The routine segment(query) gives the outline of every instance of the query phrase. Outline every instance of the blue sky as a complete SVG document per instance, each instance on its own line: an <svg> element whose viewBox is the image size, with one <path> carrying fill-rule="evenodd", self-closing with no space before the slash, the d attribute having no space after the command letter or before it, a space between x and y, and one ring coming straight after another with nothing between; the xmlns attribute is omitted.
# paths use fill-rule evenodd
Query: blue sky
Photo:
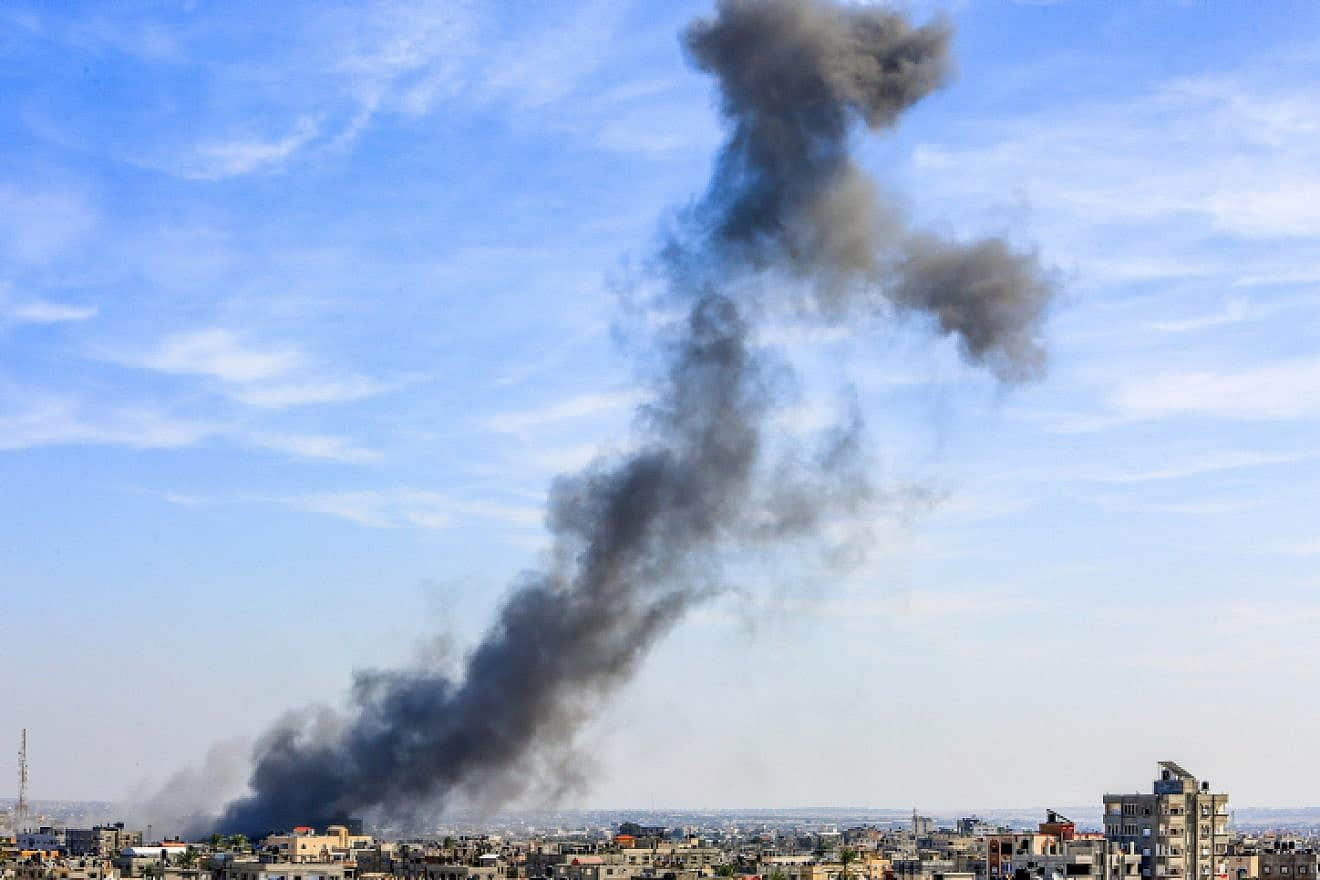
<svg viewBox="0 0 1320 880"><path fill-rule="evenodd" d="M341 699L353 668L407 662L439 631L460 651L477 637L508 583L545 545L539 514L548 480L625 441L638 375L615 333L619 281L651 251L659 221L702 187L720 132L708 83L686 67L674 35L706 3L5 3L0 20L0 660L13 683L0 707L0 732L31 728L34 797L117 797L200 756L212 742L256 733L287 707ZM910 113L896 133L858 145L865 165L928 226L953 235L999 234L1036 247L1066 282L1048 329L1052 368L1046 381L1006 392L912 326L870 340L790 339L808 389L788 429L822 424L842 382L856 385L886 484L930 490L936 504L894 509L867 564L857 571L771 578L757 567L670 637L584 735L599 764L580 805L996 805L1091 802L1104 790L1144 784L1154 761L1173 757L1252 804L1311 804L1320 776L1320 710L1305 696L1320 687L1320 529L1312 503L1320 486L1320 76L1320 8L1312 4L1010 3L916 4L919 18L941 9L956 23L957 81ZM1293 772L1274 774L1269 759L1283 750Z"/></svg>

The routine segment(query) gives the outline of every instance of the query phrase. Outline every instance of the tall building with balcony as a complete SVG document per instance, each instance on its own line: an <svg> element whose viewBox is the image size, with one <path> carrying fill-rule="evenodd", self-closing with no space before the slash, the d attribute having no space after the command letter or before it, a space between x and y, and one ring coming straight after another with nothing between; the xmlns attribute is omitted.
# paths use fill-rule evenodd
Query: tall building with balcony
<svg viewBox="0 0 1320 880"><path fill-rule="evenodd" d="M1212 792L1208 782L1198 780L1189 772L1172 761L1159 762L1159 777L1155 780L1152 794L1104 794L1104 818L1106 838L1140 852L1143 877L1177 880L1221 880L1227 876L1225 855L1229 844L1227 794Z"/></svg>

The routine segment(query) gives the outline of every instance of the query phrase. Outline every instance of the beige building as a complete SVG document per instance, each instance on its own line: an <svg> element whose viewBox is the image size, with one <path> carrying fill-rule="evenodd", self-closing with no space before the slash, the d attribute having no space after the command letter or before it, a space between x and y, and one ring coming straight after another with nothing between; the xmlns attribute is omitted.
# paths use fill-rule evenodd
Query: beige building
<svg viewBox="0 0 1320 880"><path fill-rule="evenodd" d="M1256 876L1261 880L1317 880L1318 857L1315 851L1308 849L1300 849L1293 847L1285 847L1280 849L1261 851L1258 856L1259 872Z"/></svg>
<svg viewBox="0 0 1320 880"><path fill-rule="evenodd" d="M1237 852L1224 856L1225 872L1230 880L1257 880L1260 874L1260 856L1254 852Z"/></svg>
<svg viewBox="0 0 1320 880"><path fill-rule="evenodd" d="M227 865L224 874L224 880L352 880L354 872L341 862L328 862L316 863L283 861L277 862L265 862L252 860L236 861Z"/></svg>
<svg viewBox="0 0 1320 880"><path fill-rule="evenodd" d="M1049 849L1058 842L1056 836L1035 832L1006 832L987 835L985 839L986 859L989 878L1014 877L1016 871L1044 855Z"/></svg>
<svg viewBox="0 0 1320 880"><path fill-rule="evenodd" d="M31 859L19 862L11 866L15 880L119 880L120 873L106 858L78 857L77 858Z"/></svg>
<svg viewBox="0 0 1320 880"><path fill-rule="evenodd" d="M1199 781L1190 773L1172 761L1163 761L1158 764L1159 775L1150 794L1106 794L1103 800L1106 838L1126 848L1131 848L1142 857L1141 875L1152 880L1225 880L1227 873L1226 857L1229 840L1227 794L1212 792L1208 782Z"/></svg>
<svg viewBox="0 0 1320 880"><path fill-rule="evenodd" d="M424 875L427 880L495 880L499 875L499 868L493 865L480 865L476 866L446 862L440 859L427 858L424 863Z"/></svg>
<svg viewBox="0 0 1320 880"><path fill-rule="evenodd" d="M760 875L768 879L782 876L783 880L844 880L844 867L842 863L831 861L819 862L792 856L770 857L759 865ZM851 862L847 867L847 880L883 880L891 864L889 859L875 857Z"/></svg>
<svg viewBox="0 0 1320 880"><path fill-rule="evenodd" d="M347 827L342 825L328 826L324 834L316 834L315 829L305 826L298 827L288 834L267 836L262 843L262 849L276 855L283 860L297 863L310 862L325 862L345 859L353 849L370 847L374 840L368 835L350 835Z"/></svg>

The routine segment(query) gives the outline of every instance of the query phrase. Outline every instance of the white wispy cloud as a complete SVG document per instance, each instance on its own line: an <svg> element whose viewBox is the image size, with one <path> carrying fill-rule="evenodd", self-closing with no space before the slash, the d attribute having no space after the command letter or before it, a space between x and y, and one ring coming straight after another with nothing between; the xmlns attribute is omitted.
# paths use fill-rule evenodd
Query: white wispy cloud
<svg viewBox="0 0 1320 880"><path fill-rule="evenodd" d="M565 99L619 47L615 40L620 22L627 10L627 4L611 0L588 0L575 6L561 19L548 23L548 27L529 30L502 46L498 56L483 72L492 95L510 101L517 107L540 107Z"/></svg>
<svg viewBox="0 0 1320 880"><path fill-rule="evenodd" d="M278 452L297 458L349 463L365 463L378 460L382 457L378 452L360 446L345 438L331 435L319 434L245 432L240 435L240 440L247 445Z"/></svg>
<svg viewBox="0 0 1320 880"><path fill-rule="evenodd" d="M14 451L33 448L63 446L109 446L136 449L177 449L197 446L210 442L226 442L253 449L275 452L290 458L314 461L364 463L378 459L379 455L345 438L321 434L279 433L264 432L217 418L205 419L173 414L152 406L130 403L98 403L56 393L37 392L9 387L7 406L0 409L0 450Z"/></svg>
<svg viewBox="0 0 1320 880"><path fill-rule="evenodd" d="M251 406L266 409L278 409L297 406L353 402L382 393L397 386L354 374L337 374L316 363L300 349L284 344L254 344L225 329L212 328L168 336L145 354L112 356L110 360L169 374L200 376L217 380L230 398Z"/></svg>
<svg viewBox="0 0 1320 880"><path fill-rule="evenodd" d="M360 131L375 114L383 110L400 110L416 115L426 112L439 98L452 94L460 85L468 66L472 63L483 22L477 10L469 3L415 4L380 2L357 9L364 14L322 25L336 45L331 67L341 79L339 87L346 88L358 107L349 124L350 132Z"/></svg>
<svg viewBox="0 0 1320 880"><path fill-rule="evenodd" d="M1320 358L1300 358L1259 366L1224 367L1210 366L1201 369L1159 370L1143 376L1144 368L1132 369L1133 374L1100 388L1100 401L1095 409L1075 411L1036 410L1023 415L1025 419L1043 424L1048 430L1061 434L1080 434L1112 430L1137 423L1192 417L1238 422L1270 422L1309 421L1320 417Z"/></svg>
<svg viewBox="0 0 1320 880"><path fill-rule="evenodd" d="M977 169L974 186L988 191L1006 176L1030 186L1031 202L1052 205L1089 218L1090 223L1148 221L1153 217L1192 216L1217 230L1249 237L1315 235L1317 216L1315 195L1320 182L1312 166L1315 148L1277 145L1279 162L1268 166L1245 159L1262 145L1252 139L1250 123L1234 114L1241 108L1203 93L1192 99L1175 85L1145 96L1109 105L1094 105L1061 114L1020 121L1013 134L987 147L952 148L928 144L913 154L919 171L944 172L971 164ZM1200 161L1190 161L1196 149L1201 149Z"/></svg>
<svg viewBox="0 0 1320 880"><path fill-rule="evenodd" d="M191 155L185 158L174 171L180 176L191 179L216 180L277 168L314 140L321 131L316 120L305 117L296 121L291 131L277 138L247 137L202 142L195 146Z"/></svg>
<svg viewBox="0 0 1320 880"><path fill-rule="evenodd" d="M1108 403L1121 420L1148 420L1180 415L1205 416L1233 420L1290 420L1320 417L1320 358L1305 358L1262 366L1160 372L1148 377L1126 379L1108 394Z"/></svg>
<svg viewBox="0 0 1320 880"><path fill-rule="evenodd" d="M530 528L540 524L544 512L539 508L480 499L457 498L441 492L407 487L397 487L387 489L320 492L285 495L246 495L242 500L271 503L297 510L331 516L371 528L397 528L410 527L428 529L446 528L463 519L478 519L496 521L519 528Z"/></svg>
<svg viewBox="0 0 1320 880"><path fill-rule="evenodd" d="M1149 323L1149 328L1157 332L1173 334L1234 325L1267 317L1274 310L1255 305L1245 299L1235 298L1228 301L1218 310L1189 317L1156 321Z"/></svg>
<svg viewBox="0 0 1320 880"><path fill-rule="evenodd" d="M45 324L74 323L88 320L98 315L98 309L93 306L83 306L44 300L32 300L11 305L5 309L3 319L13 323L24 324Z"/></svg>
<svg viewBox="0 0 1320 880"><path fill-rule="evenodd" d="M246 345L232 332L221 329L208 329L194 332L173 335L162 340L155 350L138 357L134 362L140 366L168 373L202 375L228 382L247 383L284 376L306 362L300 351L289 348L260 349Z"/></svg>
<svg viewBox="0 0 1320 880"><path fill-rule="evenodd" d="M381 393L395 386L389 383L384 383L358 376L348 376L337 378L315 379L290 383L252 384L241 385L231 390L230 394L234 399L256 407L276 409L302 405L344 403L364 399Z"/></svg>
<svg viewBox="0 0 1320 880"><path fill-rule="evenodd" d="M1255 498L1197 498L1173 500L1150 499L1133 495L1099 495L1089 498L1090 502L1101 509L1113 512L1140 514L1163 514L1193 516L1216 516L1240 513L1261 507L1262 502Z"/></svg>
<svg viewBox="0 0 1320 880"><path fill-rule="evenodd" d="M94 411L74 400L53 395L28 396L24 403L11 412L0 412L0 449L15 450L48 446L83 445L117 446L138 449L180 448L194 445L217 433L214 423L175 417L152 409L137 407L117 407L104 411Z"/></svg>
<svg viewBox="0 0 1320 880"><path fill-rule="evenodd" d="M962 218L995 211L1009 192L1029 207L1031 233L1050 257L1076 270L1081 284L1108 284L1214 277L1225 287L1278 270L1281 250L1261 249L1262 241L1276 242L1299 272L1314 275L1315 255L1302 245L1320 240L1320 137L1316 137L1314 114L1304 109L1320 103L1320 93L1308 75L1290 75L1291 67L1250 68L1152 83L1143 90L1060 104L1017 116L978 121L943 142L922 144L913 153L913 172L929 206L957 204ZM1231 306L1224 313L1159 321L1155 332L1185 332L1253 319L1252 309ZM1224 241L1240 243L1238 252L1224 249Z"/></svg>
<svg viewBox="0 0 1320 880"><path fill-rule="evenodd" d="M542 406L524 410L496 414L485 419L484 425L490 430L502 433L520 434L555 423L592 417L634 407L645 398L640 389L623 390L575 395L566 399Z"/></svg>
<svg viewBox="0 0 1320 880"><path fill-rule="evenodd" d="M206 503L206 499L198 495L168 490L160 490L135 486L129 487L129 491L159 499L173 505L187 507L197 507Z"/></svg>
<svg viewBox="0 0 1320 880"><path fill-rule="evenodd" d="M416 491L400 492L360 491L341 491L270 497L261 499L297 510L331 516L371 528L392 528L406 525L425 528L443 528L449 524L451 517L444 497L436 493Z"/></svg>
<svg viewBox="0 0 1320 880"><path fill-rule="evenodd" d="M1135 484L1159 481L1176 480L1218 472L1295 463L1316 457L1316 453L1306 452L1264 452L1241 450L1214 451L1156 468L1094 475L1091 479L1098 482L1118 484Z"/></svg>
<svg viewBox="0 0 1320 880"><path fill-rule="evenodd" d="M189 179L218 180L278 169L301 155L346 149L382 115L424 116L444 103L503 104L521 111L538 111L563 102L619 48L615 37L627 6L612 0L595 0L559 11L545 10L518 18L525 26L512 28L488 7L466 1L407 3L396 0L374 0L341 9L314 5L282 22L295 35L280 42L285 52L205 66L214 105L207 109L223 123L225 134L208 135L170 155L149 160L152 167ZM187 42L159 25L140 43L142 60L176 62L179 55L161 55L161 49ZM263 119L260 125L243 118L255 87L262 90ZM558 128L573 129L576 115L565 116ZM283 131L270 121L281 113L287 118ZM120 41L128 52L136 42ZM594 137L600 127L584 126Z"/></svg>

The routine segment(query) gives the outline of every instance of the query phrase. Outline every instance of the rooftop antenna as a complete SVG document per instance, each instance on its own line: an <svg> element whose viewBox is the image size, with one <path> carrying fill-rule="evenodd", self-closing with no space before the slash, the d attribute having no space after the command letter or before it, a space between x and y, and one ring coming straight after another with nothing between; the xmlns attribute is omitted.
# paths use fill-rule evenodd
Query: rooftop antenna
<svg viewBox="0 0 1320 880"><path fill-rule="evenodd" d="M20 745L18 755L18 792L14 815L14 822L15 832L27 830L25 826L28 816L27 788L28 778L27 749L27 731L24 727L21 732Z"/></svg>

